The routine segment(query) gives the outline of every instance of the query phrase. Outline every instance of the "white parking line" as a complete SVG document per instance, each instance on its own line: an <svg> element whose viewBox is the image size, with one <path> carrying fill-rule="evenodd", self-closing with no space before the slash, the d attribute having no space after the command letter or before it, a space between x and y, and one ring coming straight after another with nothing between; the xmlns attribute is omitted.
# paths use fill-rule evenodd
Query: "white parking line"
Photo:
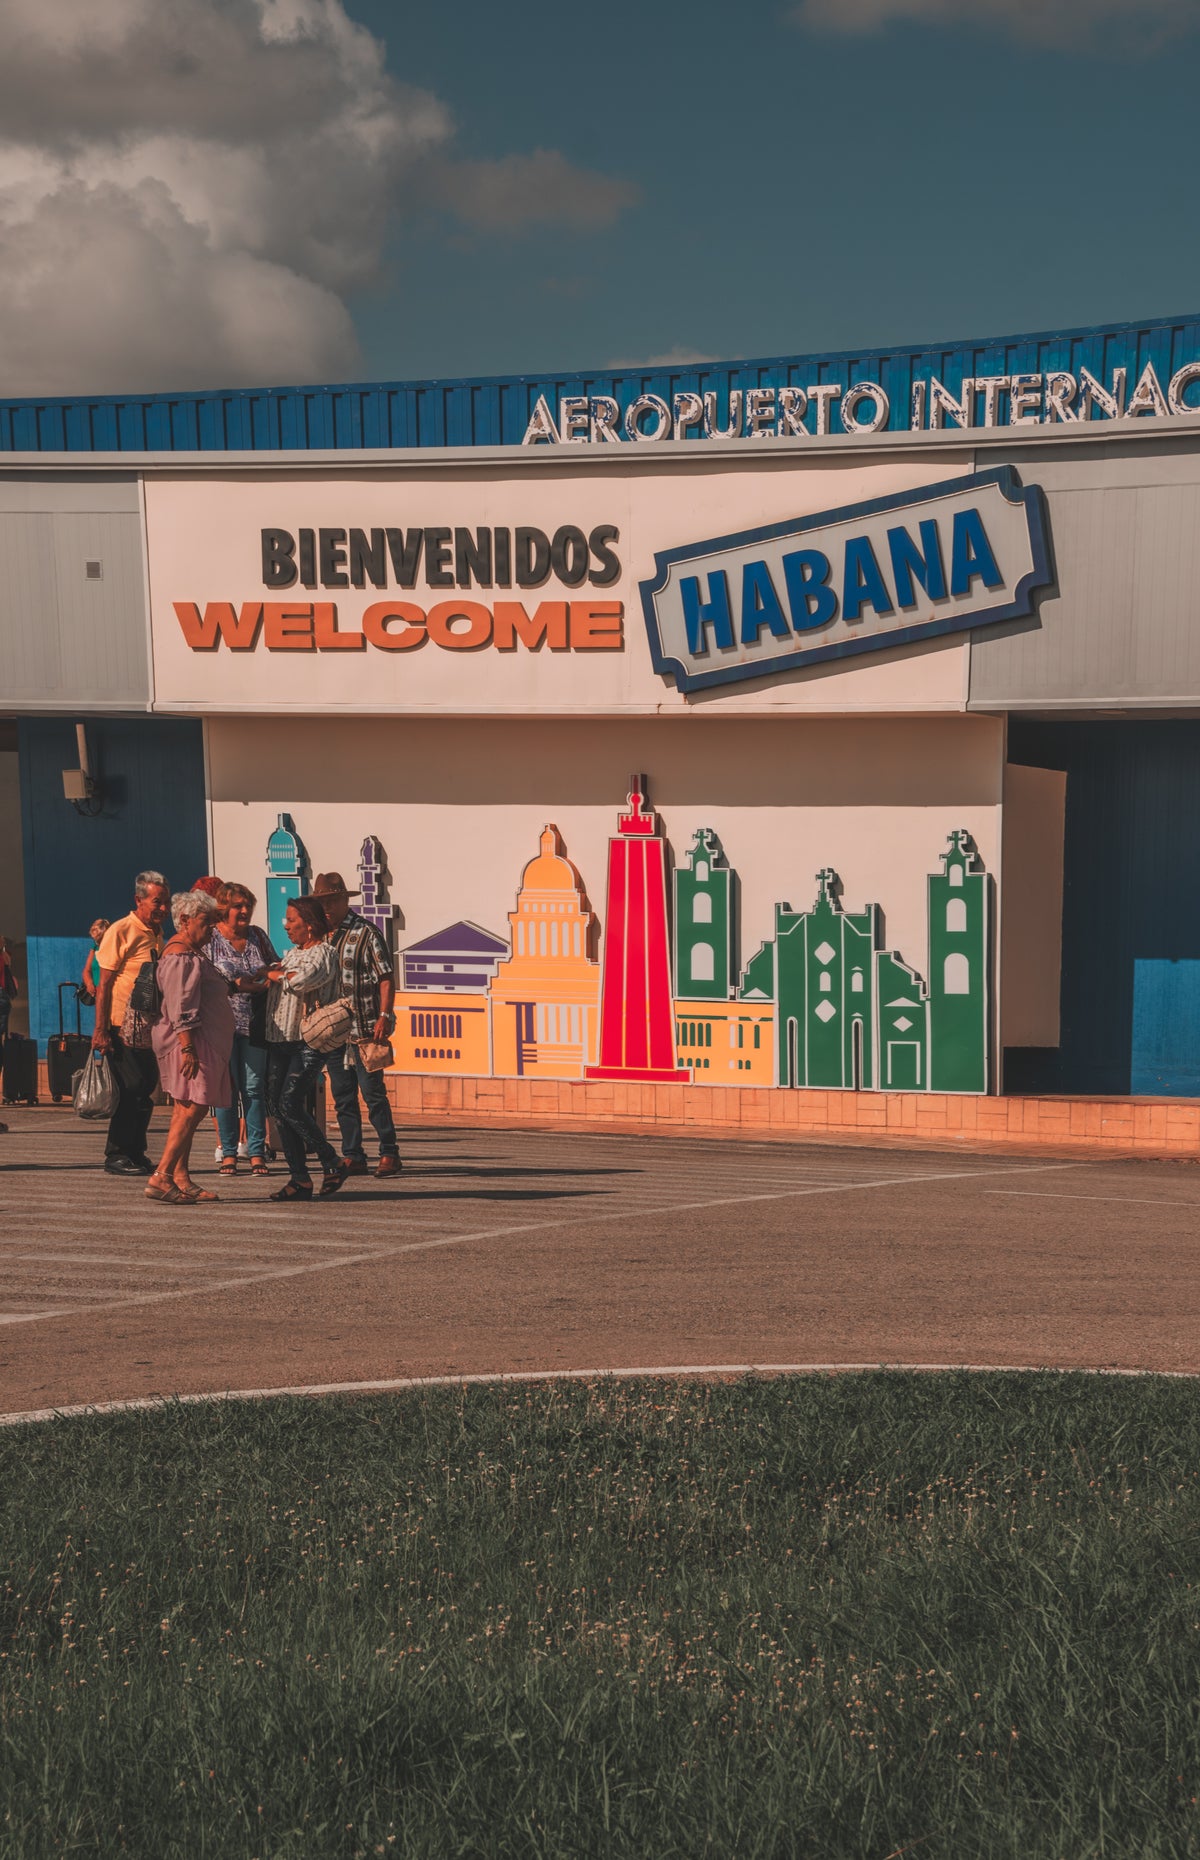
<svg viewBox="0 0 1200 1860"><path fill-rule="evenodd" d="M6 1262L66 1263L86 1266L90 1271L109 1273L132 1267L142 1270L160 1270L198 1272L213 1272L213 1264L188 1258L134 1257L94 1253L28 1252L0 1255L0 1273L4 1272ZM236 1265L237 1261L228 1261L229 1266Z"/></svg>
<svg viewBox="0 0 1200 1860"><path fill-rule="evenodd" d="M53 1239L65 1238L79 1241L90 1239L159 1245L178 1240L194 1251L212 1250L236 1253L241 1243L235 1235L219 1242L211 1227L184 1224L187 1215L176 1214L169 1227L152 1226L133 1231L127 1222L110 1221L101 1226L94 1222L37 1224L37 1235ZM258 1233L246 1231L254 1224L241 1222L237 1232L245 1235L247 1245L263 1250L278 1243L279 1248L313 1249L334 1252L360 1248L363 1236L341 1240L333 1237L310 1239L295 1235L284 1228L277 1228L269 1240ZM0 1243L0 1257L14 1246L30 1245L27 1239ZM214 1247L204 1247L202 1238L216 1242ZM387 1236L380 1234L381 1243Z"/></svg>
<svg viewBox="0 0 1200 1860"><path fill-rule="evenodd" d="M1124 1203L1130 1205L1151 1205L1171 1207L1195 1214L1200 1214L1200 1203L1169 1198L1148 1198L1125 1196L1074 1194L1050 1191L985 1190L988 1195L1008 1195L1037 1198L1071 1199L1077 1201L1108 1202Z"/></svg>
<svg viewBox="0 0 1200 1860"><path fill-rule="evenodd" d="M256 1284L467 1243L635 1218L637 1211L627 1206L604 1211L576 1209L558 1218L496 1226L335 1256L327 1259L273 1267L266 1271L239 1275L224 1286L220 1283L136 1294L89 1306L90 1311L125 1309L226 1289L239 1291ZM991 1168L918 1173L760 1193L718 1197L673 1204L671 1213L699 1212L722 1207L858 1192L933 1182L967 1180L999 1174L1023 1176L1092 1166L1087 1162L1072 1161L1015 1168L1010 1164ZM56 1311L41 1313L9 1313L0 1322L34 1322L64 1314Z"/></svg>
<svg viewBox="0 0 1200 1860"><path fill-rule="evenodd" d="M44 1302L62 1300L78 1301L92 1307L111 1296L111 1286L89 1286L85 1287L60 1285L46 1286L42 1285L6 1289L2 1295L3 1305L8 1306L19 1300ZM15 1312L8 1308L0 1317L0 1321L9 1322L41 1313ZM189 1289L198 1290L203 1288L195 1287Z"/></svg>

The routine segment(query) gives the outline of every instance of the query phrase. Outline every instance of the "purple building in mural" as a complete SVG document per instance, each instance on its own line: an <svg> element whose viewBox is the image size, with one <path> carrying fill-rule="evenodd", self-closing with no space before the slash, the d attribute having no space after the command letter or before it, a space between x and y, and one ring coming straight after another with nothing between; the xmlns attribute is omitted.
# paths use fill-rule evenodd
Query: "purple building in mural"
<svg viewBox="0 0 1200 1860"><path fill-rule="evenodd" d="M378 930L390 951L392 944L392 928L397 908L385 902L383 897L385 860L379 840L370 834L362 843L359 862L361 901L356 907L358 914L365 918Z"/></svg>
<svg viewBox="0 0 1200 1860"><path fill-rule="evenodd" d="M506 940L468 921L460 921L415 943L403 952L403 987L407 991L482 993L486 991L499 963L510 955L509 944Z"/></svg>

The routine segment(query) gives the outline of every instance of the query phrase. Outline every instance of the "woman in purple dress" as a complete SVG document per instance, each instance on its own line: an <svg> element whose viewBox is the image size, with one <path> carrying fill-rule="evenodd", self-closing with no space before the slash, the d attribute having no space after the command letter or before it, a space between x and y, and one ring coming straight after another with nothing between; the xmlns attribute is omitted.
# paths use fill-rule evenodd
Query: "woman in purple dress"
<svg viewBox="0 0 1200 1860"><path fill-rule="evenodd" d="M176 929L158 961L157 974L162 996L162 1011L151 1032L163 1090L175 1100L163 1155L146 1186L146 1197L163 1202L191 1204L218 1200L217 1195L192 1183L189 1170L192 1140L209 1107L228 1106L231 1095L230 1057L233 1045L234 1019L226 980L204 952L222 908L210 895L194 890L171 898L171 913Z"/></svg>

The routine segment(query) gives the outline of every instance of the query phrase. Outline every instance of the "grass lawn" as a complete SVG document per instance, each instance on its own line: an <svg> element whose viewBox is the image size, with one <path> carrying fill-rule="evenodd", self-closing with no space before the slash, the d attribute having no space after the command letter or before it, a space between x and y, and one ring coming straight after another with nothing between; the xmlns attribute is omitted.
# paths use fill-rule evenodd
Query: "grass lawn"
<svg viewBox="0 0 1200 1860"><path fill-rule="evenodd" d="M392 1398L191 1406L0 1432L0 1856L22 1860L57 1854L324 1860L344 1856L580 1856L966 1860L1144 1860L1200 1854L1200 1389L1185 1380L881 1374L706 1386L652 1381L429 1391Z"/></svg>

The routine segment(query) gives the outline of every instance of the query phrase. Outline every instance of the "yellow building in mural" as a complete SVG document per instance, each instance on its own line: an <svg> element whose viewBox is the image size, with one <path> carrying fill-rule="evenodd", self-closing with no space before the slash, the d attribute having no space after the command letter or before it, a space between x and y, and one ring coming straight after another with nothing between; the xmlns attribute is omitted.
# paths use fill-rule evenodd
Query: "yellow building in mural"
<svg viewBox="0 0 1200 1860"><path fill-rule="evenodd" d="M491 1072L490 1014L488 997L484 993L398 991L395 1000L396 1025L392 1041L395 1069L404 1073L486 1076Z"/></svg>
<svg viewBox="0 0 1200 1860"><path fill-rule="evenodd" d="M493 1068L495 1075L572 1079L581 1077L585 1065L595 1063L599 1021L600 965L593 953L596 920L587 899L581 876L565 855L558 829L550 824L542 831L538 855L525 868L515 910L509 914L512 956L500 964L489 986L493 1028Z"/></svg>
<svg viewBox="0 0 1200 1860"><path fill-rule="evenodd" d="M770 1002L675 1000L674 1005L677 1063L692 1066L693 1083L718 1085L774 1085L774 1007Z"/></svg>

